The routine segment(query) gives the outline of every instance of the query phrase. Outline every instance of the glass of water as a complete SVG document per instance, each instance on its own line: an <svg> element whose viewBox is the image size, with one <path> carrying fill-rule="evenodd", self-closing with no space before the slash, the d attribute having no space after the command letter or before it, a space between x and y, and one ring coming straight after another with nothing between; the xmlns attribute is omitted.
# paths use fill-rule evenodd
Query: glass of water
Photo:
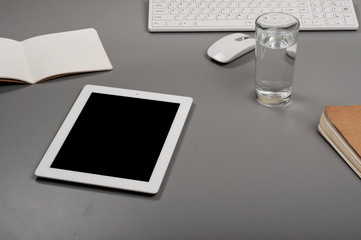
<svg viewBox="0 0 361 240"><path fill-rule="evenodd" d="M256 95L257 101L263 105L270 107L279 107L285 105L290 101L292 90L292 86L297 48L297 43L299 27L299 21L292 15L284 13L267 13L258 17L256 21L256 46L255 50L256 56Z"/></svg>

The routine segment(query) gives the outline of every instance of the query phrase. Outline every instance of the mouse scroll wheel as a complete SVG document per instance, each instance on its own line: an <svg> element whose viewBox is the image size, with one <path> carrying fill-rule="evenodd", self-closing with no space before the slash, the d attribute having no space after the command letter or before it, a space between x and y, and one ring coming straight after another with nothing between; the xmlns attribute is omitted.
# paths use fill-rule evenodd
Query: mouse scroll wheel
<svg viewBox="0 0 361 240"><path fill-rule="evenodd" d="M241 37L240 37L234 40L238 41L242 41L245 40L249 38L248 36L243 36Z"/></svg>

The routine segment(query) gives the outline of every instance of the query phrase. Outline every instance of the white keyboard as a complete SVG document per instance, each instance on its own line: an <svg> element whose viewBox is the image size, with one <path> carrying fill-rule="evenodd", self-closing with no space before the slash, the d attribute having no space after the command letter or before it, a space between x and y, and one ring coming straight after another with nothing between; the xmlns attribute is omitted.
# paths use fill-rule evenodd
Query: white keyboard
<svg viewBox="0 0 361 240"><path fill-rule="evenodd" d="M151 32L177 32L200 31L255 31L255 19L260 15L267 12L283 12L291 14L297 17L300 22L300 30L314 30L318 31L327 30L355 30L359 27L352 0L149 0L148 30Z"/></svg>

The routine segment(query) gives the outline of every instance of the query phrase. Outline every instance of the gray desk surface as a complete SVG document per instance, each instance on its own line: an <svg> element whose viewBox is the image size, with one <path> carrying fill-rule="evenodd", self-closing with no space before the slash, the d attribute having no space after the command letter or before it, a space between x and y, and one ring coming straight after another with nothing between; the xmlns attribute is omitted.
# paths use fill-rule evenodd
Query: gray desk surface
<svg viewBox="0 0 361 240"><path fill-rule="evenodd" d="M228 33L162 33L152 34L147 31L147 1L83 0L73 1L69 0L27 1L2 0L0 11L0 37L22 40L42 34L94 27L98 32L114 66L113 71L65 77L33 85L0 84L0 238L8 240L23 239L198 239L361 239L361 181L337 154L317 132L317 124L325 105L344 105L361 104L361 30L348 32L300 32L293 100L286 108L270 109L257 104L254 97L254 53L249 54L228 65L218 65L208 59L204 53L212 43ZM41 158L82 88L86 83L190 96L194 98L194 104L159 194L151 196L74 184L37 179L33 173ZM354 0L357 16L361 17L361 0Z"/></svg>

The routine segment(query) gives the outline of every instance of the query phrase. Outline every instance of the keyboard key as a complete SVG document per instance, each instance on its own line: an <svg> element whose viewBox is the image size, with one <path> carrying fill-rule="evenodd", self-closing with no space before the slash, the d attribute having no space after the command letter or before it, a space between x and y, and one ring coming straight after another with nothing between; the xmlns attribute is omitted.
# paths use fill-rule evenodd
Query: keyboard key
<svg viewBox="0 0 361 240"><path fill-rule="evenodd" d="M178 21L168 21L167 24L168 27L179 27L180 26L180 22Z"/></svg>
<svg viewBox="0 0 361 240"><path fill-rule="evenodd" d="M168 4L162 3L158 3L154 4L153 8L158 9L164 9L168 8Z"/></svg>
<svg viewBox="0 0 361 240"><path fill-rule="evenodd" d="M301 14L301 18L304 19L311 19L311 14L306 13L302 13L304 14Z"/></svg>
<svg viewBox="0 0 361 240"><path fill-rule="evenodd" d="M306 26L312 26L313 23L312 20L308 19L307 20L303 20L301 21L301 25Z"/></svg>
<svg viewBox="0 0 361 240"><path fill-rule="evenodd" d="M312 21L313 25L318 26L322 26L323 24L323 20L319 19L316 19Z"/></svg>
<svg viewBox="0 0 361 240"><path fill-rule="evenodd" d="M343 19L336 19L335 22L335 24L339 26L343 26L347 24L346 23Z"/></svg>
<svg viewBox="0 0 361 240"><path fill-rule="evenodd" d="M246 22L246 26L249 27L255 28L255 21L247 20Z"/></svg>
<svg viewBox="0 0 361 240"><path fill-rule="evenodd" d="M173 20L175 17L171 15L155 15L154 14L153 19L157 21L168 20Z"/></svg>
<svg viewBox="0 0 361 240"><path fill-rule="evenodd" d="M230 21L224 20L226 21L197 21L196 24L197 26L202 27L241 27L245 25L244 22L245 21Z"/></svg>
<svg viewBox="0 0 361 240"><path fill-rule="evenodd" d="M155 9L157 10L153 10L153 15L165 15L169 14L169 10L167 9Z"/></svg>
<svg viewBox="0 0 361 240"><path fill-rule="evenodd" d="M355 23L354 19L352 15L353 14L344 14L345 20L347 25L354 25Z"/></svg>
<svg viewBox="0 0 361 240"><path fill-rule="evenodd" d="M194 21L182 21L181 24L182 27L194 27L195 23L194 25Z"/></svg>
<svg viewBox="0 0 361 240"><path fill-rule="evenodd" d="M165 27L166 26L166 22L162 21L153 21L153 27L157 27L155 28L161 27Z"/></svg>
<svg viewBox="0 0 361 240"><path fill-rule="evenodd" d="M344 7L343 10L344 13L351 13L352 12L350 8L348 7Z"/></svg>
<svg viewBox="0 0 361 240"><path fill-rule="evenodd" d="M283 12L291 14L295 13L299 13L299 9L297 8L287 8L283 10Z"/></svg>
<svg viewBox="0 0 361 240"><path fill-rule="evenodd" d="M331 26L335 25L335 21L332 19L325 19L324 21L325 25Z"/></svg>
<svg viewBox="0 0 361 240"><path fill-rule="evenodd" d="M324 17L325 16L321 13L314 13L313 16L314 19L323 19Z"/></svg>

